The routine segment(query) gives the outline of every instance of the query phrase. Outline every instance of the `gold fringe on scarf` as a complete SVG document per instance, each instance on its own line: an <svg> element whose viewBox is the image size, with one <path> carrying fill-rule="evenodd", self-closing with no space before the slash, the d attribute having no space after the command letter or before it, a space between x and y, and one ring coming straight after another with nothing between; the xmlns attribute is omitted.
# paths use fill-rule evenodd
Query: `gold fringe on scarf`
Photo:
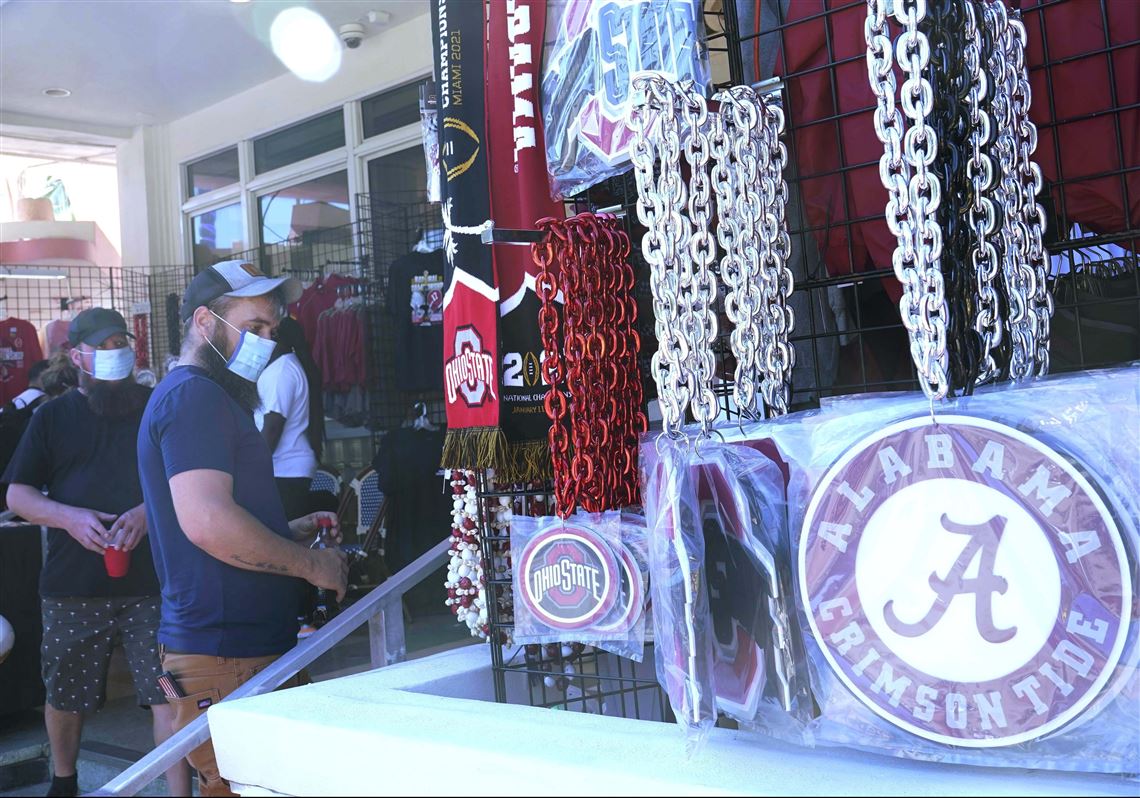
<svg viewBox="0 0 1140 798"><path fill-rule="evenodd" d="M494 468L497 474L509 461L506 437L499 427L474 427L470 428L450 429L446 433L441 461L442 468L473 469Z"/></svg>
<svg viewBox="0 0 1140 798"><path fill-rule="evenodd" d="M508 444L508 459L503 469L498 473L502 480L513 483L546 482L553 479L553 471L548 441L527 441Z"/></svg>

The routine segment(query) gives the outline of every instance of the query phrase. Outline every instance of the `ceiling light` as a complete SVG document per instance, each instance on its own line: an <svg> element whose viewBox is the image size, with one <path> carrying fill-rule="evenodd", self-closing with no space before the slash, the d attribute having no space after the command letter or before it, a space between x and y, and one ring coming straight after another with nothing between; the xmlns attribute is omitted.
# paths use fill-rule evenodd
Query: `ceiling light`
<svg viewBox="0 0 1140 798"><path fill-rule="evenodd" d="M0 272L0 279L24 279L47 280L60 280L67 279L67 275L63 273L40 270L21 270L16 272L9 270Z"/></svg>
<svg viewBox="0 0 1140 798"><path fill-rule="evenodd" d="M302 80L313 82L322 82L332 77L339 69L342 57L342 49L340 41L323 16L309 9L297 6L283 10L276 17L270 26L270 39L273 52L292 73Z"/></svg>
<svg viewBox="0 0 1140 798"><path fill-rule="evenodd" d="M65 88L54 87L43 90L43 94L49 97L58 98L67 97L71 95L71 91Z"/></svg>

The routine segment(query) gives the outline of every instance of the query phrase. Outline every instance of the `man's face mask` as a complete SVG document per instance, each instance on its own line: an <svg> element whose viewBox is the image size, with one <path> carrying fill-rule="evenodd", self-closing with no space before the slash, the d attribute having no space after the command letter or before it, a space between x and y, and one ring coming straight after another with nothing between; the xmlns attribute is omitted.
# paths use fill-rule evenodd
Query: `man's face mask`
<svg viewBox="0 0 1140 798"><path fill-rule="evenodd" d="M104 381L117 381L127 378L132 372L135 362L135 356L133 350L128 346L115 349L98 349L91 352L83 352L83 356L91 355L92 359L92 371L83 371L96 379Z"/></svg>
<svg viewBox="0 0 1140 798"><path fill-rule="evenodd" d="M216 313L211 312L216 318L241 335L232 355L227 359L207 338L207 341L217 354L225 360L227 369L250 382L256 382L268 363L275 349L276 345L274 341L262 338L250 332L238 329Z"/></svg>

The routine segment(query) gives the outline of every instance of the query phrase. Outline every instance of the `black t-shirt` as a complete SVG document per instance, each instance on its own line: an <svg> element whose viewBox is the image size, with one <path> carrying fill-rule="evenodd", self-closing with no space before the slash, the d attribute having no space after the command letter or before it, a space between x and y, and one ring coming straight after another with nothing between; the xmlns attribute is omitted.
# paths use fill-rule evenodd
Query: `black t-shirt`
<svg viewBox="0 0 1140 798"><path fill-rule="evenodd" d="M63 504L118 515L142 503L143 499L137 464L137 436L144 408L124 419L109 419L93 413L84 394L75 389L42 406L31 421L2 480L47 489L49 498ZM47 597L92 597L151 596L159 593L149 541L147 537L131 552L130 569L125 578L108 578L102 557L82 547L64 530L48 529L48 553L40 578L40 595Z"/></svg>
<svg viewBox="0 0 1140 798"><path fill-rule="evenodd" d="M445 432L402 427L390 431L383 440L373 462L380 489L389 500L387 523L389 537L386 547L386 561L393 572L407 565L446 535L451 525L452 495L443 494L443 480L438 474Z"/></svg>
<svg viewBox="0 0 1140 798"><path fill-rule="evenodd" d="M397 389L411 392L443 390L443 326L442 311L445 261L443 250L429 253L414 252L393 262L389 272L387 309L393 320L395 335L395 380Z"/></svg>

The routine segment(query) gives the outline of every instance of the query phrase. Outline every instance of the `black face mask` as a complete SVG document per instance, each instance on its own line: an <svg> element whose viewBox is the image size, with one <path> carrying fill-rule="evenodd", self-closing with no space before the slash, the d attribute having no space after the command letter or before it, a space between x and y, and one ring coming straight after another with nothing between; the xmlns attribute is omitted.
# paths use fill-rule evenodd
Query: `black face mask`
<svg viewBox="0 0 1140 798"><path fill-rule="evenodd" d="M139 414L145 407L150 395L150 390L138 384L132 377L119 381L88 380L84 386L89 406L97 416L110 419L128 418Z"/></svg>
<svg viewBox="0 0 1140 798"><path fill-rule="evenodd" d="M219 384L242 408L251 413L261 404L256 384L234 373L227 368L226 361L232 354L232 348L228 344L224 330L216 330L207 344L203 344L201 351L204 357L199 357L199 362L203 362L207 376ZM224 359L219 353L224 353L230 350Z"/></svg>

